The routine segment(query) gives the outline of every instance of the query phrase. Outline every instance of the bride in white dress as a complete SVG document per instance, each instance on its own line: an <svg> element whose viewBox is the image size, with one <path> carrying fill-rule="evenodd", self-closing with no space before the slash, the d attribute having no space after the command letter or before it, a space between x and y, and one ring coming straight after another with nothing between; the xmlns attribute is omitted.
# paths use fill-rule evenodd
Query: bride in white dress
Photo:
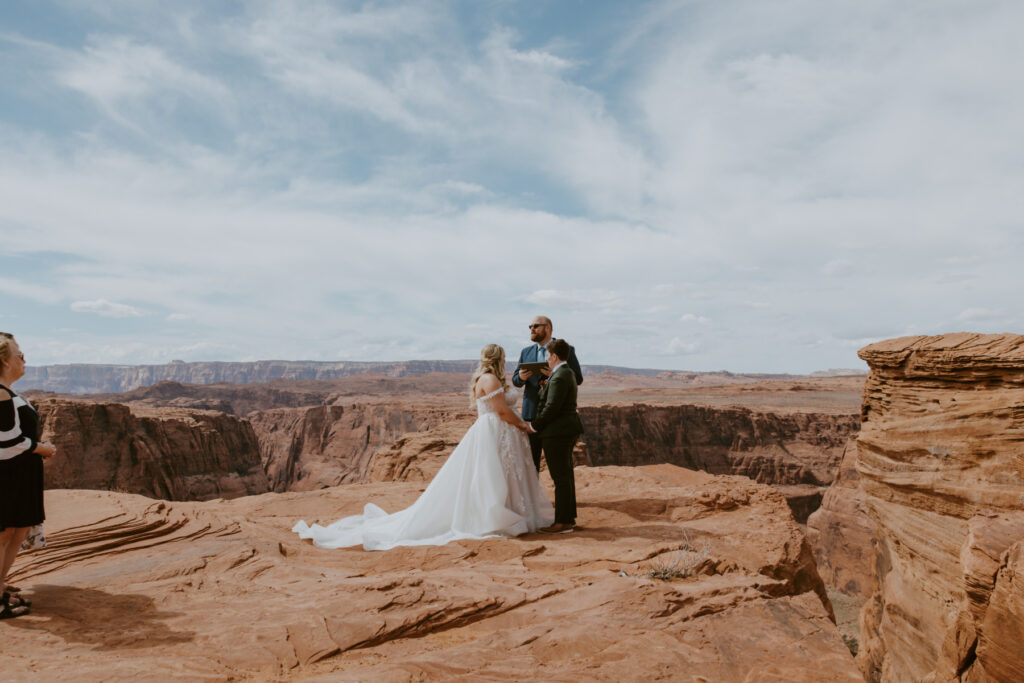
<svg viewBox="0 0 1024 683"><path fill-rule="evenodd" d="M506 396L509 392L505 377L505 355L501 345L489 344L481 350L480 363L473 375L470 392L479 416L426 489L409 508L390 514L370 502L366 504L362 515L343 518L325 527L300 521L292 529L304 539L310 539L319 547L336 548L361 545L367 550L383 550L398 546L421 545L442 545L456 539L513 536L535 531L552 523L554 518L553 506L539 485L525 432L526 424L511 408Z"/></svg>

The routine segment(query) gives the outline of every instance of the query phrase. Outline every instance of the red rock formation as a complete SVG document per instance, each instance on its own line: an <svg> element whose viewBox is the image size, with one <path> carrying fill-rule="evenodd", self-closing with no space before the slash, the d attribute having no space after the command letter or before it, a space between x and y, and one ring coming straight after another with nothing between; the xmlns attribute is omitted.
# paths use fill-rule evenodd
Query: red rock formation
<svg viewBox="0 0 1024 683"><path fill-rule="evenodd" d="M801 522L818 506L825 486L832 481L846 443L857 431L860 422L855 415L802 413L783 414L756 412L743 408L717 408L693 405L656 406L638 404L626 406L586 406L579 409L585 428L586 454L591 465L630 465L669 463L717 474L736 474L750 477L756 481L778 486L790 501L793 512Z"/></svg>
<svg viewBox="0 0 1024 683"><path fill-rule="evenodd" d="M868 508L878 525L879 547L874 593L861 615L862 643L858 661L869 680L1024 681L1024 595L1019 577L1024 526L1024 457L1021 446L1024 424L1024 337L1016 335L983 335L960 333L931 337L906 337L862 348L860 355L872 368L864 390L863 422L858 445L858 469Z"/></svg>
<svg viewBox="0 0 1024 683"><path fill-rule="evenodd" d="M359 511L369 499L392 511L407 505L419 494L420 483L371 484L203 503L158 503L135 496L86 491L48 492L50 547L20 556L13 577L34 599L33 614L3 625L4 673L11 680L168 679L386 681L430 680L763 681L858 681L862 679L831 620L806 542L778 492L742 477L720 477L664 465L634 468L578 468L581 531L565 536L532 535L375 552L318 549L288 531L297 518L328 520ZM659 581L646 575L654 568L702 551L708 549L690 577Z"/></svg>
<svg viewBox="0 0 1024 683"><path fill-rule="evenodd" d="M410 458L422 457L424 453L413 449L403 452L404 447L413 434L430 430L456 421L462 428L454 439L445 443L438 455L446 457L468 427L469 409L455 410L425 405L394 403L366 403L269 410L251 413L249 419L258 437L267 475L273 491L310 490L339 484L380 480L389 467L393 480L409 479ZM391 452L388 464L379 462L372 477L370 460L381 447ZM437 468L414 468L428 479Z"/></svg>
<svg viewBox="0 0 1024 683"><path fill-rule="evenodd" d="M267 480L260 462L258 442L249 423L236 417L217 412L163 408L139 414L121 404L84 402L59 399L45 399L35 402L45 425L42 437L55 443L59 453L45 464L47 488L93 488L139 493L150 497L174 500L204 500L214 498L230 498L268 491Z"/></svg>
<svg viewBox="0 0 1024 683"><path fill-rule="evenodd" d="M581 407L589 458L594 465L637 465L664 462L718 474L741 474L761 483L785 485L803 484L826 485L832 481L846 442L858 430L857 416L801 413L785 414L759 413L740 408L713 408L692 405L656 406L638 404L627 406Z"/></svg>
<svg viewBox="0 0 1024 683"><path fill-rule="evenodd" d="M807 536L814 553L819 573L828 588L863 599L869 598L874 586L876 532L874 520L869 516L856 468L857 454L856 442L852 440L848 443L835 480L824 496L821 507L807 519Z"/></svg>

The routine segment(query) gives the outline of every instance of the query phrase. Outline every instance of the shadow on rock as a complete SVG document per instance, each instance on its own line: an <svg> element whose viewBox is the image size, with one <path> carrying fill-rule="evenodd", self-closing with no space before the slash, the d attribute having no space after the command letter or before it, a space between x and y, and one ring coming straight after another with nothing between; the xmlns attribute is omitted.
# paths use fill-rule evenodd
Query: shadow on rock
<svg viewBox="0 0 1024 683"><path fill-rule="evenodd" d="M50 633L68 642L91 644L98 650L143 648L192 641L196 633L190 631L174 631L162 621L182 614L158 611L151 597L134 594L114 594L91 588L44 584L34 586L30 594L33 604L30 616L6 621L9 626Z"/></svg>

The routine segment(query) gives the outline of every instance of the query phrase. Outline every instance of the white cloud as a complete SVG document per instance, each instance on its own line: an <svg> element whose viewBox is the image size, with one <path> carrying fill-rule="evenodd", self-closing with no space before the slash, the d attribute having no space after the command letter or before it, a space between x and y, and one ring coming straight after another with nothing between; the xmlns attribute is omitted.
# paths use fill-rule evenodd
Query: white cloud
<svg viewBox="0 0 1024 683"><path fill-rule="evenodd" d="M1009 3L935 8L926 3L796 1L783 13L760 2L639 4L627 20L598 3L588 24L605 38L570 24L530 19L506 3L479 4L471 18L460 5L433 4L256 3L234 13L220 5L107 2L76 8L74 37L63 41L13 20L0 38L0 85L16 105L0 111L0 283L5 313L54 359L155 359L153 348L174 357L396 358L473 356L485 340L517 348L534 313L549 313L586 362L672 363L677 368L791 371L853 366L856 344L908 330L935 334L952 327L1011 328L1023 243L1020 237L1024 94L1010 87L1024 53L1015 33L1024 9ZM132 343L98 337L81 349L64 346L51 330L67 326L71 301L135 317Z"/></svg>
<svg viewBox="0 0 1024 683"><path fill-rule="evenodd" d="M129 305L113 302L103 299L89 301L76 301L71 303L70 308L72 311L82 313L95 313L104 317L122 318L131 317L138 317L144 314L136 308Z"/></svg>
<svg viewBox="0 0 1024 683"><path fill-rule="evenodd" d="M164 96L165 104L183 97L199 105L228 98L228 90L216 80L177 63L158 47L139 43L128 37L120 36L93 36L81 52L70 57L58 78L62 83L94 99L100 107L123 123L129 123L126 112L122 111L122 105L131 104L172 91L176 96L172 99Z"/></svg>
<svg viewBox="0 0 1024 683"><path fill-rule="evenodd" d="M666 350L667 354L672 355L692 354L698 352L701 347L699 343L691 341L684 341L678 337L673 337L667 345Z"/></svg>

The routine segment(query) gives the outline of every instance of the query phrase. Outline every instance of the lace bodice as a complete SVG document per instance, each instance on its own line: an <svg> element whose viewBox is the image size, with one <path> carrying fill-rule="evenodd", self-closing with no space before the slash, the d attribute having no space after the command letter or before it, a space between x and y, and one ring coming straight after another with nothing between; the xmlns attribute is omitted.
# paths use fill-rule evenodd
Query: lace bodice
<svg viewBox="0 0 1024 683"><path fill-rule="evenodd" d="M482 416L489 413L493 413L498 412L490 399L495 397L504 392L504 388L500 388L476 399L476 404L478 412L478 416Z"/></svg>

